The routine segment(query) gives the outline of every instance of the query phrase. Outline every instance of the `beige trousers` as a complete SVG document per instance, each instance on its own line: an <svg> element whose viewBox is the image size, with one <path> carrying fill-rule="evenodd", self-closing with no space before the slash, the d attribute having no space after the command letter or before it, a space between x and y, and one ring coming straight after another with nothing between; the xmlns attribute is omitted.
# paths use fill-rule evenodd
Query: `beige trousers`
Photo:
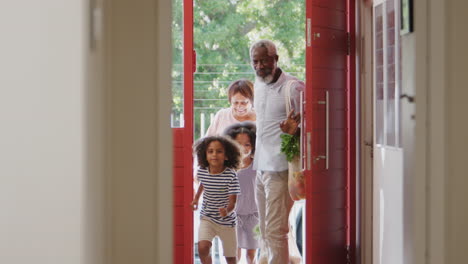
<svg viewBox="0 0 468 264"><path fill-rule="evenodd" d="M263 247L268 256L268 264L284 264L289 262L288 241L288 232L289 230L288 219L293 203L288 190L288 171L275 172L267 171L257 171L256 186L256 197L259 213L260 230L262 239Z"/></svg>

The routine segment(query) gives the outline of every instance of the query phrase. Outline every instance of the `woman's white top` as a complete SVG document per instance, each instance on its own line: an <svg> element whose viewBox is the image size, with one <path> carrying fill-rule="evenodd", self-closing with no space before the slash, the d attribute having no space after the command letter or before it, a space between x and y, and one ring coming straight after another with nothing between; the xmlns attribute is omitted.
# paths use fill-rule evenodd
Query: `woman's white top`
<svg viewBox="0 0 468 264"><path fill-rule="evenodd" d="M222 135L225 129L229 126L233 124L241 122L242 121L237 120L234 116L231 108L226 108L219 110L215 115L209 127L206 132L205 136L215 136ZM251 120L249 121L255 122L255 120Z"/></svg>

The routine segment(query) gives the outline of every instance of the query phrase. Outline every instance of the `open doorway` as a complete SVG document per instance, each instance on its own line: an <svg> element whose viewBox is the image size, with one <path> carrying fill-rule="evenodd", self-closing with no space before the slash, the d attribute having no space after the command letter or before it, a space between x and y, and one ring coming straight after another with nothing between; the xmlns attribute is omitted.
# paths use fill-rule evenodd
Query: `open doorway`
<svg viewBox="0 0 468 264"><path fill-rule="evenodd" d="M316 116L315 121L308 120L308 166L310 182L316 181L314 188L310 188L309 211L309 219L317 219L307 232L311 255L324 250L317 260L330 256L335 260L349 258L350 244L355 244L348 225L355 223L353 208L349 203L353 194L353 154L353 134L350 119L353 114L353 99L348 96L355 91L351 85L353 72L349 67L353 62L350 58L350 36L352 16L349 11L355 1L270 1L263 3L259 1L204 1L200 4L190 1L174 0L173 27L174 52L180 55L174 57L174 90L173 127L182 126L186 131L179 130L182 143L180 155L191 161L191 142L204 134L212 116L219 109L228 106L225 89L230 82L241 76L252 80L254 75L249 64L248 48L253 39L270 38L279 44L280 65L285 71L294 72L300 78L305 79L306 46L318 56L312 57L309 52L308 91L309 117ZM183 235L175 235L175 254L176 260L180 249L186 264L194 260L187 260L187 255L194 256L194 215L188 215L185 206L190 203L193 196L192 166L186 163L181 169L180 181L183 185L175 187L175 193L183 195L180 212L176 209L176 219L182 217L179 228ZM189 90L182 91L183 84L194 84ZM193 24L183 22L182 17L189 17ZM270 29L284 27L278 34ZM274 14L283 19L270 20ZM299 8L288 6L295 2ZM336 249L340 254L333 254L332 248ZM227 29L218 26L223 23ZM204 36L197 40L197 34ZM309 79L312 73L317 77ZM319 210L313 213L314 206ZM306 13L306 2L309 7ZM257 25L263 23L263 28ZM292 13L285 14L285 10Z"/></svg>
<svg viewBox="0 0 468 264"><path fill-rule="evenodd" d="M240 79L254 80L254 73L250 64L249 47L252 42L259 39L270 39L277 43L281 68L302 80L305 78L305 35L305 0L283 1L264 1L194 1L193 10L193 45L196 52L196 68L193 77L193 141L203 137L215 114L221 109L229 107L229 103L227 99L227 87L234 81ZM183 98L183 25L183 5L182 0L173 0L173 7L173 57L174 61L173 72L173 109L171 121L173 127L184 127ZM218 238L213 243L213 260L223 263L224 259L221 255ZM199 215L197 210L193 218L194 244L196 245L198 233ZM303 202L298 202L293 209L292 219L299 212L299 208L303 207ZM199 263L195 245L194 251L195 263Z"/></svg>
<svg viewBox="0 0 468 264"><path fill-rule="evenodd" d="M277 43L280 60L279 64L285 71L293 74L301 80L305 80L305 4L304 0L282 1L213 1L193 1L193 46L196 53L196 66L193 83L194 103L194 140L202 137L209 125L212 117L218 110L230 106L227 97L227 87L232 81L242 78L254 81L254 73L250 64L249 47L252 42L259 39L270 39ZM173 89L172 127L183 127L183 89L184 77L183 66L184 30L183 15L183 0L173 0Z"/></svg>

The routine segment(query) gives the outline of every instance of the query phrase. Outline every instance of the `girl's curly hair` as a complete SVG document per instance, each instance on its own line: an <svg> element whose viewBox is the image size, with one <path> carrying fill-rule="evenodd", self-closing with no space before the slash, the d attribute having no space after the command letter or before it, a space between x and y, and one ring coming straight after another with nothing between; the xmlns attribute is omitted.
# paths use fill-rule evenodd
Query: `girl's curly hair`
<svg viewBox="0 0 468 264"><path fill-rule="evenodd" d="M206 155L207 150L210 143L216 141L220 142L223 145L227 159L224 161L224 165L229 168L236 169L240 166L241 156L240 148L239 144L235 141L229 138L222 136L208 136L210 137L205 137L198 140L193 144L194 155L196 155L199 164L201 168L207 169L209 166Z"/></svg>
<svg viewBox="0 0 468 264"><path fill-rule="evenodd" d="M255 123L249 121L246 121L238 123L229 126L224 130L223 135L227 135L228 136L234 140L239 134L246 134L249 136L251 145L252 145L251 153L252 155L255 153L256 135L256 127Z"/></svg>

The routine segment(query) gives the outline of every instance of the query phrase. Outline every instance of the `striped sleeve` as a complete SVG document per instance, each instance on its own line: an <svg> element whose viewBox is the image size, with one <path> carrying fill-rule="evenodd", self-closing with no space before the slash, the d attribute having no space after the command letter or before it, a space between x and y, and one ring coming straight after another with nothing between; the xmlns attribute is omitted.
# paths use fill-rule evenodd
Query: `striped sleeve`
<svg viewBox="0 0 468 264"><path fill-rule="evenodd" d="M239 181L238 177L236 172L233 171L233 176L229 184L228 185L228 194L232 195L233 194L239 194L241 193Z"/></svg>

